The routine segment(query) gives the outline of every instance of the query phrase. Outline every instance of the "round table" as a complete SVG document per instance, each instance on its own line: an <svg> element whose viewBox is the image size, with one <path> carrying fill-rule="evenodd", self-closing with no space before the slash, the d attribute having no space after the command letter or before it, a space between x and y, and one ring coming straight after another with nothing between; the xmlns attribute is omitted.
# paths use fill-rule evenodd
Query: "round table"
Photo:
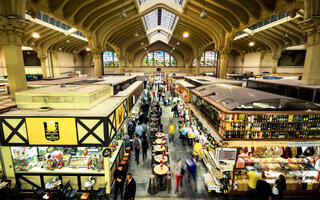
<svg viewBox="0 0 320 200"><path fill-rule="evenodd" d="M164 137L167 136L163 133L159 133L161 132L157 133L156 132L156 137L161 137L159 138Z"/></svg>
<svg viewBox="0 0 320 200"><path fill-rule="evenodd" d="M160 179L160 183L157 187L159 191L163 191L165 190L165 186L163 182L163 176L166 175L166 174L169 170L169 168L165 165L164 164L161 168L160 165L156 165L154 168L154 172L158 175Z"/></svg>
<svg viewBox="0 0 320 200"><path fill-rule="evenodd" d="M162 152L165 151L165 147L163 145L161 149L161 145L156 145L154 148L154 150L158 152Z"/></svg>
<svg viewBox="0 0 320 200"><path fill-rule="evenodd" d="M168 157L166 156L165 155L163 160L162 157L162 155L160 154L161 155L156 155L154 156L154 160L159 163L160 163L161 159L163 162L164 163L168 161Z"/></svg>
<svg viewBox="0 0 320 200"><path fill-rule="evenodd" d="M59 179L57 179L53 178L53 179L46 183L45 188L51 190L49 189L54 189L61 184L61 180Z"/></svg>
<svg viewBox="0 0 320 200"><path fill-rule="evenodd" d="M155 142L157 144L162 144L160 143L165 144L166 142L166 140L162 139L156 139Z"/></svg>
<svg viewBox="0 0 320 200"><path fill-rule="evenodd" d="M91 182L88 178L84 183L84 188L86 188L86 190L91 188L92 191L93 189L93 188L96 183L96 179L94 178L92 178Z"/></svg>

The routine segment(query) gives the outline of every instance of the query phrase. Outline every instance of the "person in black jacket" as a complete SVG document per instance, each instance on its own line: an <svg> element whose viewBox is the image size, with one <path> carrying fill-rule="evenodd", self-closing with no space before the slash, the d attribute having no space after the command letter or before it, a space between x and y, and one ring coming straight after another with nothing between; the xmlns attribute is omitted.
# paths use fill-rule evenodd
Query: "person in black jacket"
<svg viewBox="0 0 320 200"><path fill-rule="evenodd" d="M136 191L136 183L134 179L132 178L132 174L130 173L127 174L127 179L125 185L126 185L124 195L124 200L134 200Z"/></svg>
<svg viewBox="0 0 320 200"><path fill-rule="evenodd" d="M149 147L148 143L147 138L145 135L143 138L142 136L142 143L143 157L143 161L145 161L145 159L147 156L147 151Z"/></svg>
<svg viewBox="0 0 320 200"><path fill-rule="evenodd" d="M117 196L120 188L120 191L121 199L123 199L123 195L122 197L123 192L123 188L125 180L126 173L123 169L123 166L121 165L120 164L116 170L115 170L113 175L114 175L115 182L114 199L115 200L117 199Z"/></svg>
<svg viewBox="0 0 320 200"><path fill-rule="evenodd" d="M278 194L275 194L274 197L275 200L280 200L282 199L283 193L286 189L286 181L285 177L281 174L280 176L279 174L279 180L278 178L275 182L275 186L278 190Z"/></svg>
<svg viewBox="0 0 320 200"><path fill-rule="evenodd" d="M257 199L262 200L271 200L272 196L272 192L271 189L270 184L265 181L266 177L264 173L263 173L261 177L261 180L259 180L258 179L256 188L257 192Z"/></svg>

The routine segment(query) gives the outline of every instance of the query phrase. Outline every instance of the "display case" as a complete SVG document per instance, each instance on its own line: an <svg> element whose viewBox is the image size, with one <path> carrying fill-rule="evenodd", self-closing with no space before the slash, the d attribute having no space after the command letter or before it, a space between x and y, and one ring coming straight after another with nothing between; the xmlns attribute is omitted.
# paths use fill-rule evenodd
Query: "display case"
<svg viewBox="0 0 320 200"><path fill-rule="evenodd" d="M288 147L284 148L274 147L263 148L259 147L260 148L252 148L248 151L249 148L241 148L239 157L236 165L234 187L234 192L244 192L248 190L247 179L246 173L249 171L255 171L259 176L264 172L267 178L266 180L272 187L280 174L285 175L287 186L285 193L289 194L292 193L314 193L318 190L319 182L319 172L315 167L316 160L318 159L320 147L298 147L297 153L296 152L297 147ZM293 153L289 153L291 148ZM311 153L308 153L309 149ZM300 152L304 152L301 155Z"/></svg>

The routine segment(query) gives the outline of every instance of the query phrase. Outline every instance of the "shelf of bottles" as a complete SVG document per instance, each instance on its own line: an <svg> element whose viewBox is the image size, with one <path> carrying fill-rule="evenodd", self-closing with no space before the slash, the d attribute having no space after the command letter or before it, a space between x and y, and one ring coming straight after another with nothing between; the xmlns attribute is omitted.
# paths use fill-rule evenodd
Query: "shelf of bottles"
<svg viewBox="0 0 320 200"><path fill-rule="evenodd" d="M320 115L311 114L309 115L263 115L237 114L221 114L221 119L219 132L223 138L234 138L257 139L261 139L272 138L278 139L285 138L320 138Z"/></svg>

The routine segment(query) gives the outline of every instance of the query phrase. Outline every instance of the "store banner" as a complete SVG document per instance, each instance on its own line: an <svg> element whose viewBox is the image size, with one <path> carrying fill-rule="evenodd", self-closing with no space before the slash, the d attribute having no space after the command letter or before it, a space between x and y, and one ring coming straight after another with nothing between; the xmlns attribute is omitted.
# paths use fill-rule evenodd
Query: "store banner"
<svg viewBox="0 0 320 200"><path fill-rule="evenodd" d="M117 130L118 130L124 120L125 114L124 116L125 112L124 105L123 103L117 108L116 113L116 126Z"/></svg>
<svg viewBox="0 0 320 200"><path fill-rule="evenodd" d="M26 122L28 135L29 144L32 145L77 145L77 135L75 118L26 118Z"/></svg>

